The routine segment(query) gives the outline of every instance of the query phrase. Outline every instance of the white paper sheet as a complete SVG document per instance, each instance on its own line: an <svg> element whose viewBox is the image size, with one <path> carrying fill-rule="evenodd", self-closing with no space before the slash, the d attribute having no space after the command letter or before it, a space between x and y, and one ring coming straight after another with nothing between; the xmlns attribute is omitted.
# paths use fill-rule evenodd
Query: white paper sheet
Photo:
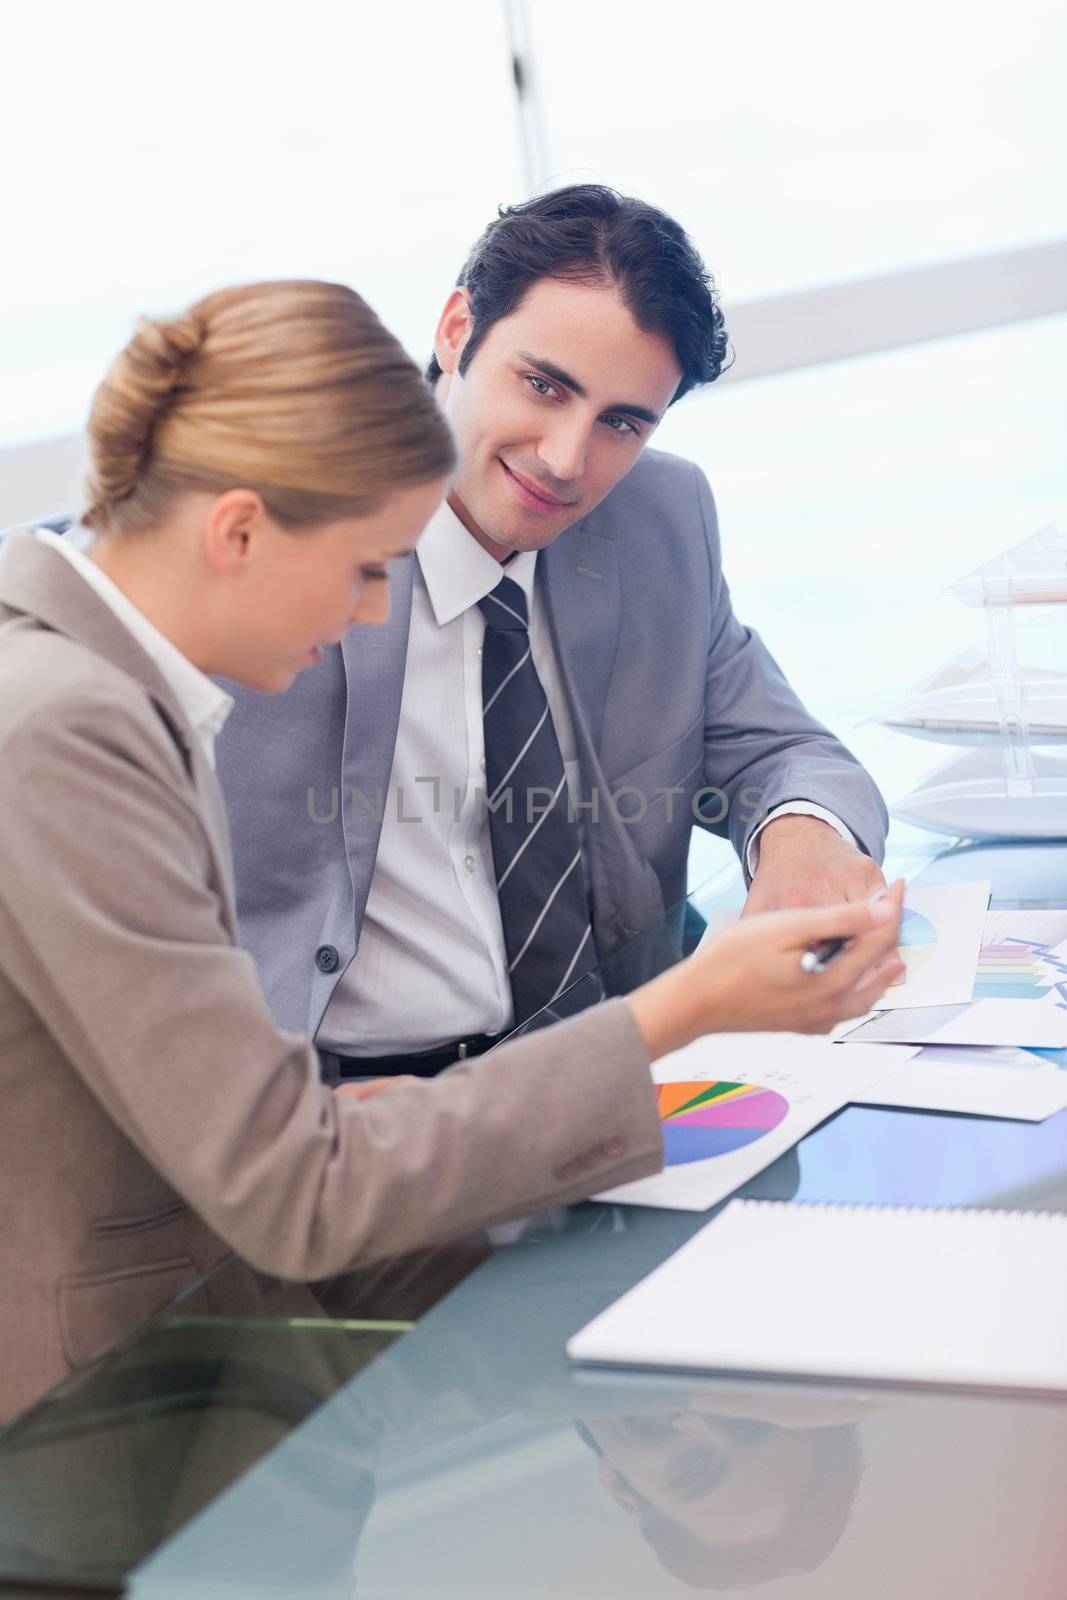
<svg viewBox="0 0 1067 1600"><path fill-rule="evenodd" d="M1050 999L1029 1003L1011 1000L981 1000L971 1005L954 1007L925 1007L902 1011L887 1011L848 1034L846 1044L898 1043L981 1046L1016 1046L1030 1048L1067 1048L1067 1012Z"/></svg>
<svg viewBox="0 0 1067 1600"><path fill-rule="evenodd" d="M881 1046L839 1046L824 1038L773 1033L709 1035L653 1063L653 1077L657 1084L684 1083L745 1085L757 1093L725 1095L712 1114L723 1119L723 1127L685 1128L677 1117L664 1122L669 1161L673 1139L722 1144L719 1152L704 1159L679 1160L656 1175L599 1194L602 1201L696 1211L707 1209L756 1175L831 1114L859 1096L915 1051Z"/></svg>
<svg viewBox="0 0 1067 1600"><path fill-rule="evenodd" d="M1067 911L1015 909L990 913L987 917L972 999L1015 998L1031 1000L1040 996L1040 991L1061 986L1058 994L1048 998L1067 1001Z"/></svg>
<svg viewBox="0 0 1067 1600"><path fill-rule="evenodd" d="M1008 1048L929 1047L922 1048L911 1059L896 1063L886 1077L857 1097L856 1104L929 1110L1037 1122L1067 1108L1067 1072L1024 1050Z"/></svg>

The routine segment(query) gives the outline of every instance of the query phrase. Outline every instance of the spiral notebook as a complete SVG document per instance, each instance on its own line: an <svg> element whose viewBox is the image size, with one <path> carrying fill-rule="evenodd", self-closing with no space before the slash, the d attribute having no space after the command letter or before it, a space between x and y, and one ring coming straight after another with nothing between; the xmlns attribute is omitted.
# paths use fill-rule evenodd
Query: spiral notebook
<svg viewBox="0 0 1067 1600"><path fill-rule="evenodd" d="M1067 1393L1067 1216L1049 1213L791 1203L737 1200L641 1282L569 1340L566 1353L577 1362L721 1373Z"/></svg>

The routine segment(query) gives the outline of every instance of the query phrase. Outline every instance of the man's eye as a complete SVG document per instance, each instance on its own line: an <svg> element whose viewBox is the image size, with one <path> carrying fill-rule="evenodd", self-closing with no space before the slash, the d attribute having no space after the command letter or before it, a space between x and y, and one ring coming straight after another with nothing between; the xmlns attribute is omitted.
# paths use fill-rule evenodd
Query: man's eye
<svg viewBox="0 0 1067 1600"><path fill-rule="evenodd" d="M365 581L378 581L387 579L388 575L387 568L380 566L373 567L364 567L360 569L360 577Z"/></svg>
<svg viewBox="0 0 1067 1600"><path fill-rule="evenodd" d="M637 435L638 431L628 419L616 414L611 414L603 419L611 430L621 434L626 433Z"/></svg>
<svg viewBox="0 0 1067 1600"><path fill-rule="evenodd" d="M532 374L528 374L525 379L538 395L551 396L556 392L553 386L542 378Z"/></svg>

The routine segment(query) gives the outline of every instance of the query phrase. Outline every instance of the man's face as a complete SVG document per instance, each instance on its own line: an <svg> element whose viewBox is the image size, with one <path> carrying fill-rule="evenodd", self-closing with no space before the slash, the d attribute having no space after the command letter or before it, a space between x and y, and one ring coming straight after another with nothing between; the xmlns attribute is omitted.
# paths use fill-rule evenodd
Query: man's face
<svg viewBox="0 0 1067 1600"><path fill-rule="evenodd" d="M493 324L463 377L458 372L458 360L471 328L466 292L454 292L440 321L435 349L444 374L438 393L457 440L460 458L450 501L472 534L500 560L509 552L541 549L591 511L632 467L674 394L682 373L671 341L641 329L614 288L541 279L528 292L515 311Z"/></svg>

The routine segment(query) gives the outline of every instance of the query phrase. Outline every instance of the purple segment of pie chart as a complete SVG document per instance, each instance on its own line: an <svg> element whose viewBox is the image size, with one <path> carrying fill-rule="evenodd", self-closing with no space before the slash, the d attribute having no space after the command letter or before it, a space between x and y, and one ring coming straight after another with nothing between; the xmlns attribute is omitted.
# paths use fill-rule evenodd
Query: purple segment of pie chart
<svg viewBox="0 0 1067 1600"><path fill-rule="evenodd" d="M692 1110L679 1113L669 1120L672 1125L736 1127L755 1128L765 1131L775 1127L788 1112L788 1104L780 1094L768 1090L719 1101L706 1102Z"/></svg>

